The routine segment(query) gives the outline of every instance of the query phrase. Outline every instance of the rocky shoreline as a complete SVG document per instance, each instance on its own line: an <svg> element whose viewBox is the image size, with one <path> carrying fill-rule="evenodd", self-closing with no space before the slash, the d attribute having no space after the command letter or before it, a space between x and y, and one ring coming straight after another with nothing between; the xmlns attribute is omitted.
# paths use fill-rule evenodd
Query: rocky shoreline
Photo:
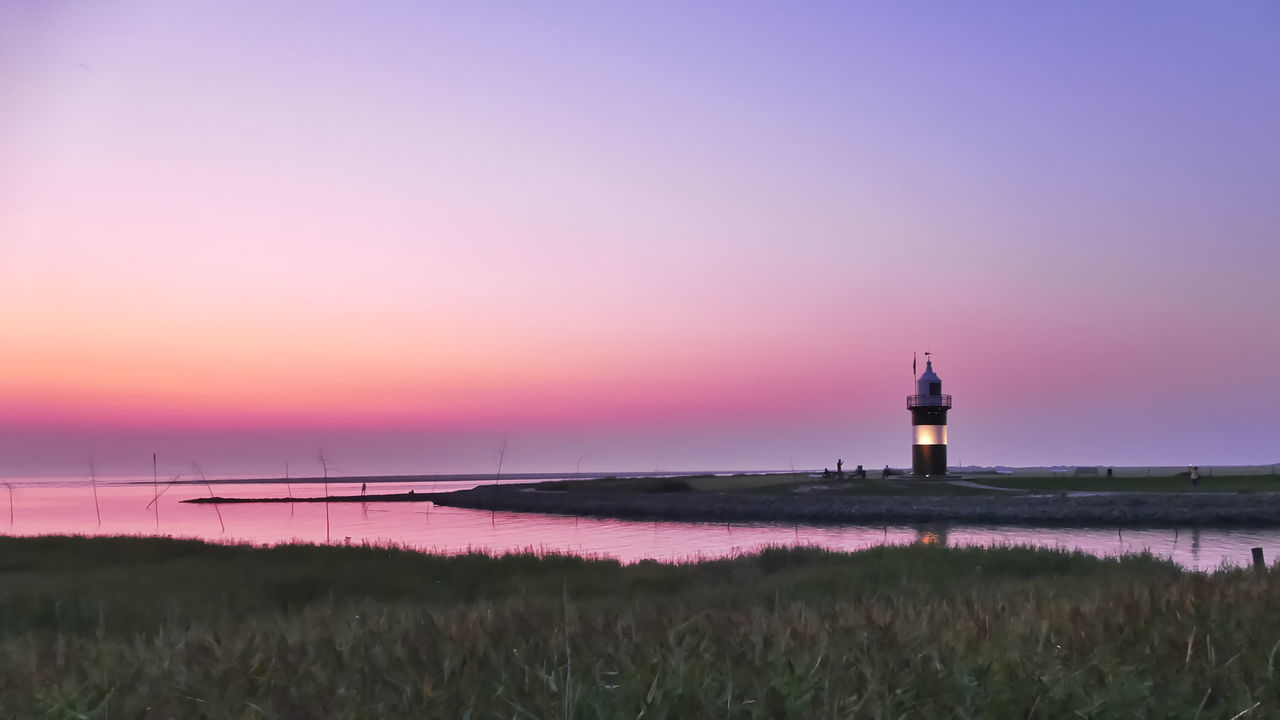
<svg viewBox="0 0 1280 720"><path fill-rule="evenodd" d="M1280 493L1111 493L1082 496L1067 495L937 496L775 495L690 492L656 493L607 493L536 491L532 485L489 486L432 495L428 498L441 505L463 508L632 519L702 522L775 522L825 524L933 523L1097 527L1280 527Z"/></svg>

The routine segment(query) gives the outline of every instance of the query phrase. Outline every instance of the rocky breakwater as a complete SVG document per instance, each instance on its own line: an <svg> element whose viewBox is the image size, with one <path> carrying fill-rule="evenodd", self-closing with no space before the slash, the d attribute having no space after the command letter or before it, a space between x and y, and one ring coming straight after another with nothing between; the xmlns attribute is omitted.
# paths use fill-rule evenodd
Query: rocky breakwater
<svg viewBox="0 0 1280 720"><path fill-rule="evenodd" d="M691 492L669 493L618 493L562 492L537 490L531 485L487 486L430 496L437 504L463 508L634 519L709 522L776 522L825 524L944 523L1051 526L1131 526L1280 527L1280 493L1219 494L1201 493L1125 493L971 496L765 495Z"/></svg>

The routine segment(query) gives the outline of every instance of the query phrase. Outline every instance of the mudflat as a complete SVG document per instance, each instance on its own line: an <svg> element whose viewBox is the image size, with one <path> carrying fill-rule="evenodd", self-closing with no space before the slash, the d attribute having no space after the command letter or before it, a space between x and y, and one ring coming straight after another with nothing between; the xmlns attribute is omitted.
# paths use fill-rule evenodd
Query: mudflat
<svg viewBox="0 0 1280 720"><path fill-rule="evenodd" d="M787 522L849 524L880 523L947 523L1055 526L1123 526L1280 527L1280 492L1198 492L1008 493L904 494L898 495L809 493L661 492L555 491L539 485L528 485L490 486L434 495L429 498L440 505L479 509L624 518L720 522Z"/></svg>

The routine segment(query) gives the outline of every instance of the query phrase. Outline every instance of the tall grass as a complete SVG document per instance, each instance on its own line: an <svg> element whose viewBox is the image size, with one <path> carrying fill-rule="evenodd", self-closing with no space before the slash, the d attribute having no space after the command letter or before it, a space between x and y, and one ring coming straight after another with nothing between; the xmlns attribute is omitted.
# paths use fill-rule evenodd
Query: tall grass
<svg viewBox="0 0 1280 720"><path fill-rule="evenodd" d="M286 546L259 550L170 540L39 538L0 540L0 713L2 717L579 717L969 717L1193 717L1274 716L1280 706L1280 573L1187 573L1147 555L1111 561L1073 553L1022 549L878 548L849 555L812 549L771 550L752 556L677 566L530 555L435 557L392 548Z"/></svg>

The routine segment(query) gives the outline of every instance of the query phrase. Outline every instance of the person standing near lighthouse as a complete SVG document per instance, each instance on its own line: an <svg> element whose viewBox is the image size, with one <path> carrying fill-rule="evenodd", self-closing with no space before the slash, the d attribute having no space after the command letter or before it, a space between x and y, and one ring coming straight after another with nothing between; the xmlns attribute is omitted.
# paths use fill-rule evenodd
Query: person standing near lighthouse
<svg viewBox="0 0 1280 720"><path fill-rule="evenodd" d="M913 429L912 474L918 477L933 477L947 475L947 432L946 417L951 405L951 396L942 394L940 378L933 371L930 353L926 353L926 369L916 380L916 394L907 397L907 407L911 413ZM916 364L913 359L913 375Z"/></svg>

